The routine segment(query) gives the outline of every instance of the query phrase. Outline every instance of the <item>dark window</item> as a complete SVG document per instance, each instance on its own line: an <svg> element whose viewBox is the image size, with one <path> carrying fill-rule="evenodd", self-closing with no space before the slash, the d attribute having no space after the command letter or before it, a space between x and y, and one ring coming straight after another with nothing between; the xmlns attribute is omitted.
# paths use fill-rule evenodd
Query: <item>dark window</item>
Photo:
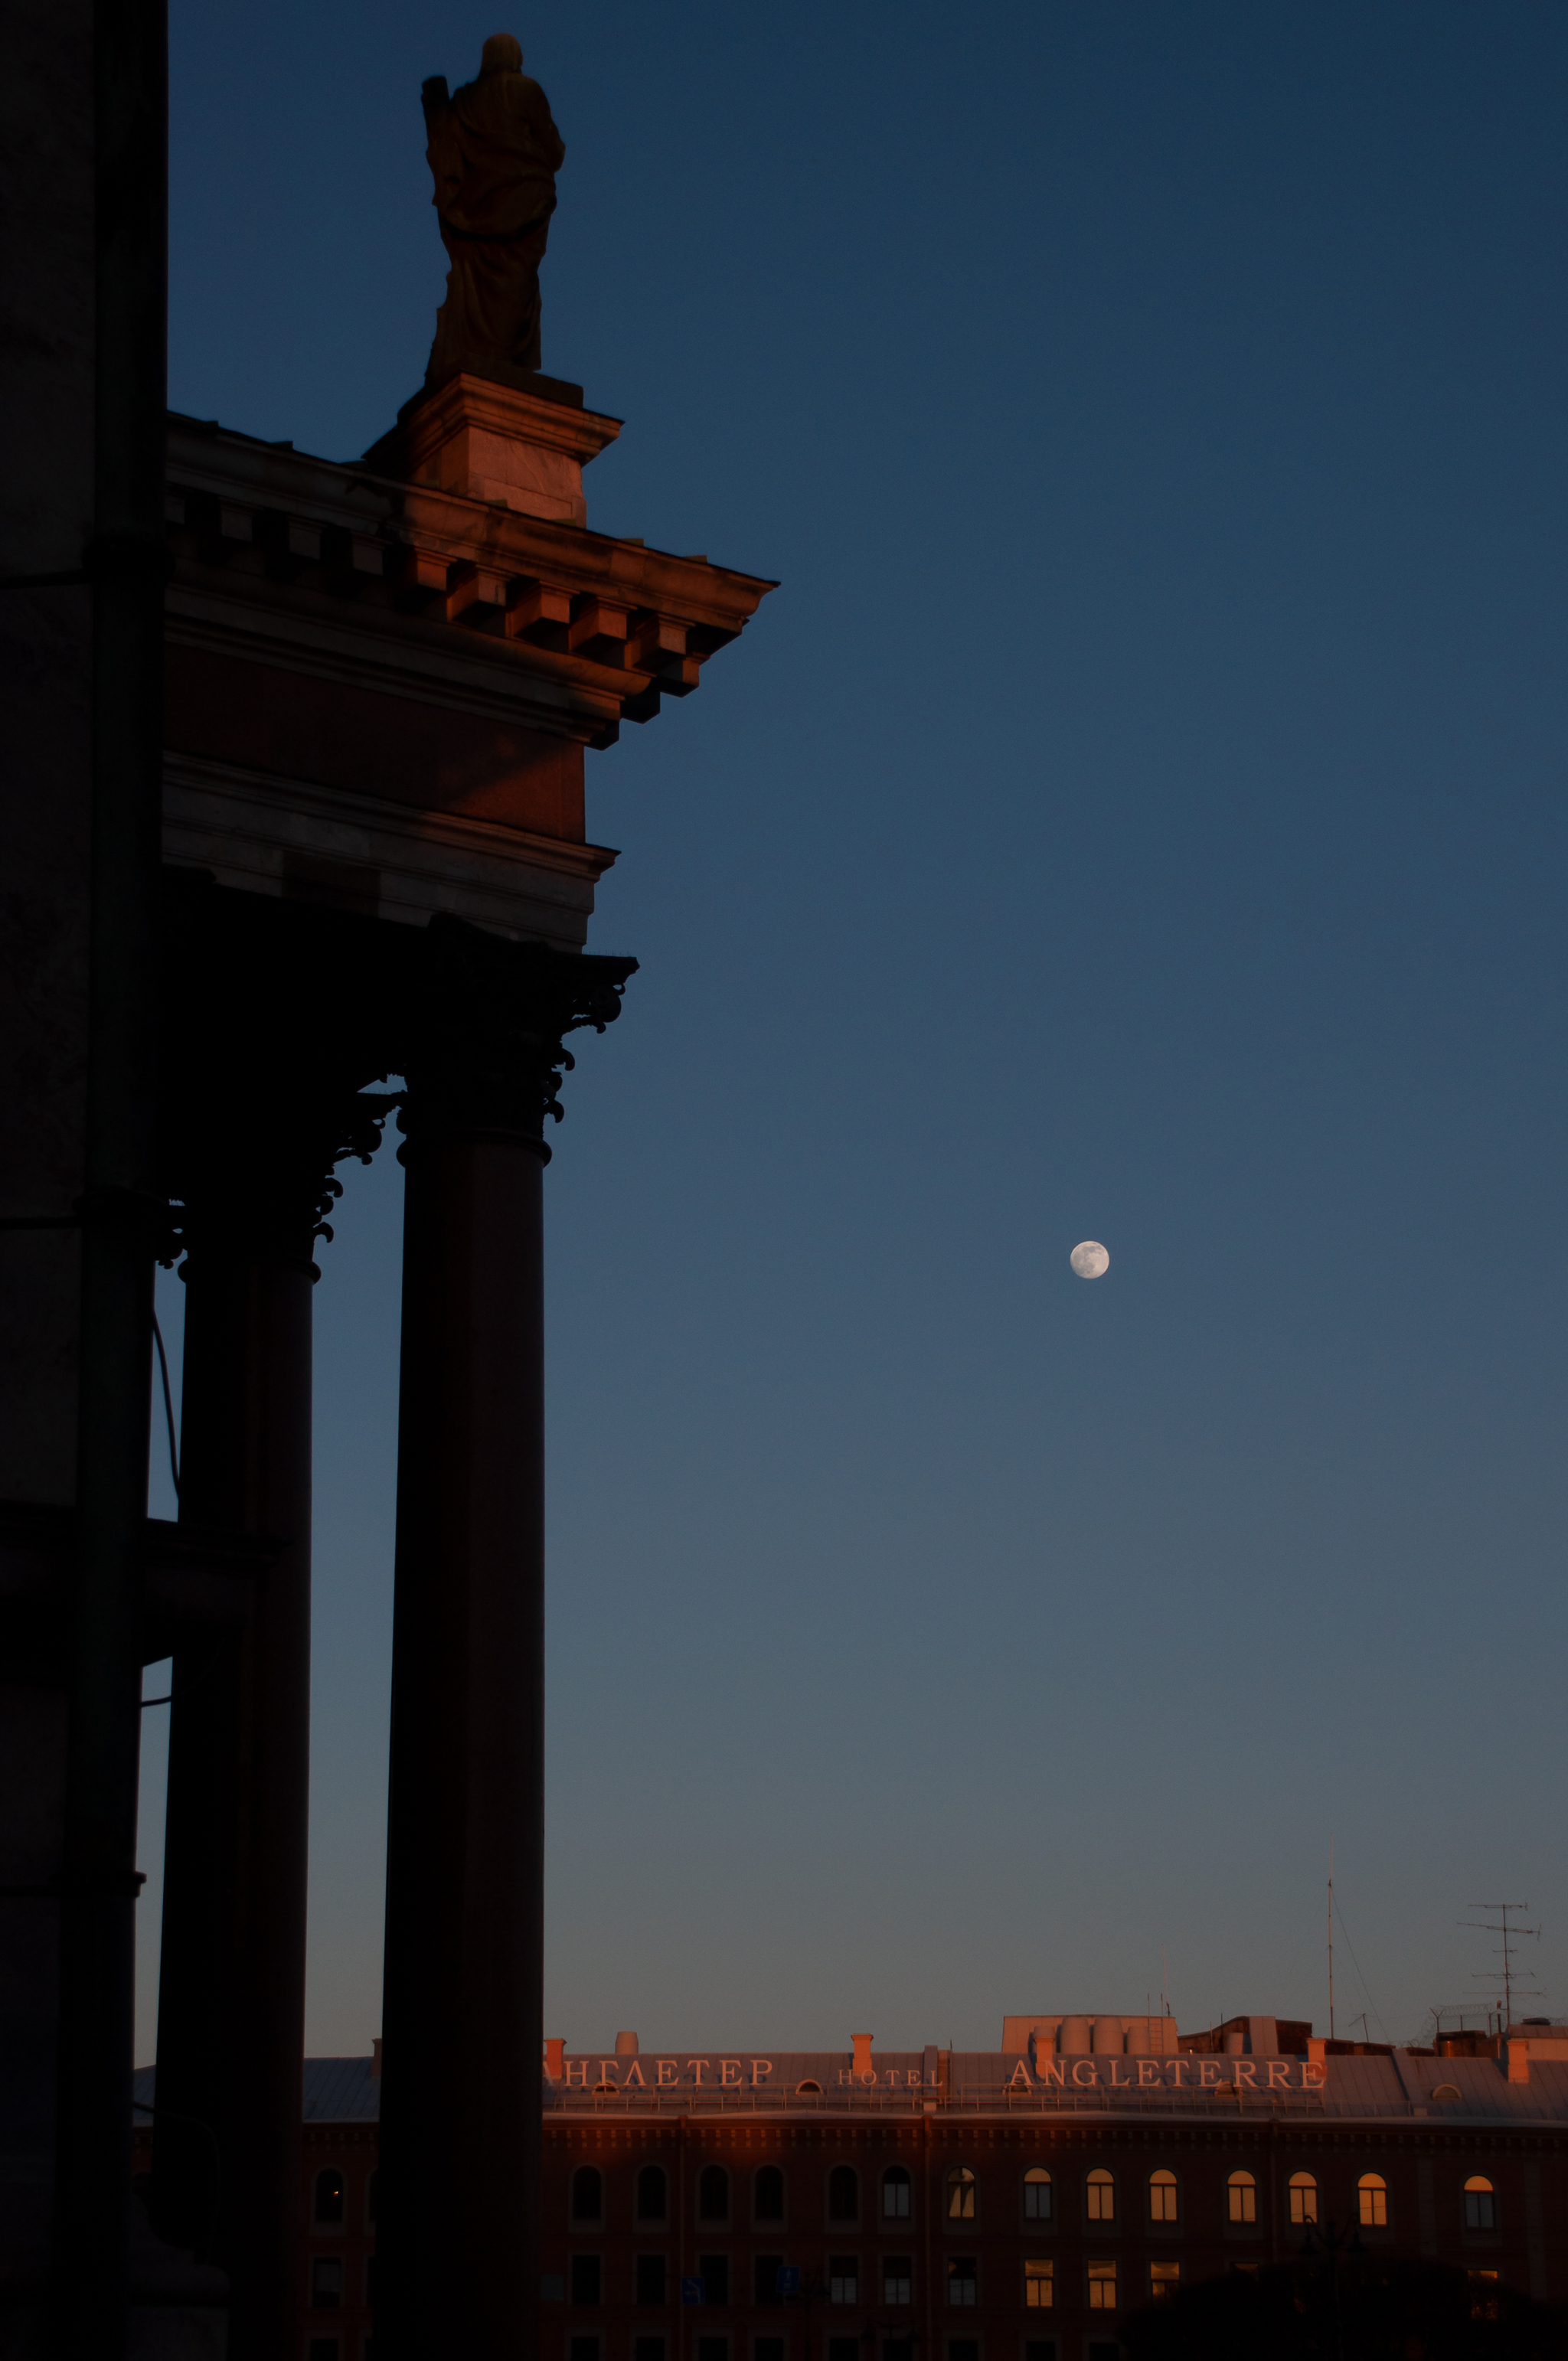
<svg viewBox="0 0 1568 2361"><path fill-rule="evenodd" d="M784 2260L781 2255L758 2255L753 2257L753 2279L754 2301L759 2305L773 2305L779 2301L776 2285L777 2274Z"/></svg>
<svg viewBox="0 0 1568 2361"><path fill-rule="evenodd" d="M662 2305L665 2302L666 2262L663 2255L638 2254L635 2265L635 2300L639 2304Z"/></svg>
<svg viewBox="0 0 1568 2361"><path fill-rule="evenodd" d="M341 2348L339 2341L335 2336L328 2337L313 2337L309 2340L308 2350L309 2361L339 2361Z"/></svg>
<svg viewBox="0 0 1568 2361"><path fill-rule="evenodd" d="M887 2169L883 2175L883 2212L885 2219L905 2219L910 2216L911 2178L906 2169L896 2165Z"/></svg>
<svg viewBox="0 0 1568 2361"><path fill-rule="evenodd" d="M573 2336L568 2343L569 2361L599 2361L600 2341L598 2335L590 2336Z"/></svg>
<svg viewBox="0 0 1568 2361"><path fill-rule="evenodd" d="M315 2178L313 2219L317 2224L340 2224L344 2218L345 2182L343 2174L337 2169L330 2169L320 2171Z"/></svg>
<svg viewBox="0 0 1568 2361"><path fill-rule="evenodd" d="M571 2219L575 2222L596 2223L600 2219L602 2211L602 2175L597 2168L581 2167L573 2175L571 2200Z"/></svg>
<svg viewBox="0 0 1568 2361"><path fill-rule="evenodd" d="M785 2349L784 2339L778 2337L762 2336L753 2339L753 2361L784 2361Z"/></svg>
<svg viewBox="0 0 1568 2361"><path fill-rule="evenodd" d="M565 2296L565 2276L562 2273L543 2273L541 2279L541 2301L545 2301L564 2302Z"/></svg>
<svg viewBox="0 0 1568 2361"><path fill-rule="evenodd" d="M633 2341L633 2361L664 2361L664 2338L661 2335L645 2335L636 2337Z"/></svg>
<svg viewBox="0 0 1568 2361"><path fill-rule="evenodd" d="M729 2259L727 2254L698 2256L698 2272L704 2283L705 2302L711 2306L726 2306L729 2301Z"/></svg>
<svg viewBox="0 0 1568 2361"><path fill-rule="evenodd" d="M1088 2361L1121 2361L1121 2346L1115 2342L1098 2340L1091 2343L1088 2347Z"/></svg>
<svg viewBox="0 0 1568 2361"><path fill-rule="evenodd" d="M839 2166L830 2172L828 2186L828 2219L837 2222L853 2222L859 2219L859 2197L858 2176L854 2169L846 2166Z"/></svg>
<svg viewBox="0 0 1568 2361"><path fill-rule="evenodd" d="M336 2309L342 2304L344 2268L341 2257L317 2257L312 2264L312 2309Z"/></svg>
<svg viewBox="0 0 1568 2361"><path fill-rule="evenodd" d="M861 2345L858 2337L835 2337L828 2340L828 2361L861 2361Z"/></svg>
<svg viewBox="0 0 1568 2361"><path fill-rule="evenodd" d="M970 2339L955 2339L948 2341L948 2361L979 2361L980 2352L979 2341Z"/></svg>
<svg viewBox="0 0 1568 2361"><path fill-rule="evenodd" d="M729 2218L729 2205L728 2171L716 2164L703 2169L698 2178L698 2219L705 2221L724 2221Z"/></svg>
<svg viewBox="0 0 1568 2361"><path fill-rule="evenodd" d="M1057 2361L1057 2345L1054 2340L1038 2341L1031 2340L1025 2344L1025 2361Z"/></svg>
<svg viewBox="0 0 1568 2361"><path fill-rule="evenodd" d="M365 2300L367 2307L374 2310L376 2300L377 2258L373 2255L367 2259L365 2272Z"/></svg>
<svg viewBox="0 0 1568 2361"><path fill-rule="evenodd" d="M367 2177L367 2221L374 2226L377 2219L378 2172L373 2169Z"/></svg>
<svg viewBox="0 0 1568 2361"><path fill-rule="evenodd" d="M696 2361L729 2361L729 2339L725 2336L699 2337L696 2341Z"/></svg>
<svg viewBox="0 0 1568 2361"><path fill-rule="evenodd" d="M912 2300L912 2262L908 2257L884 2257L883 2264L883 2301L891 2306L908 2305Z"/></svg>
<svg viewBox="0 0 1568 2361"><path fill-rule="evenodd" d="M830 2256L828 2266L829 2301L836 2304L856 2304L859 2301L859 2283L858 2258L851 2255Z"/></svg>
<svg viewBox="0 0 1568 2361"><path fill-rule="evenodd" d="M971 2257L951 2257L948 2261L948 2269L949 2303L956 2306L974 2307L978 2299L978 2259Z"/></svg>
<svg viewBox="0 0 1568 2361"><path fill-rule="evenodd" d="M758 2222L782 2222L784 2214L784 2181L782 2170L777 2166L763 2166L756 2172L754 2183L754 2219Z"/></svg>
<svg viewBox="0 0 1568 2361"><path fill-rule="evenodd" d="M571 2301L574 2305L591 2306L598 2304L601 2299L601 2258L597 2255L578 2254L571 2257Z"/></svg>
<svg viewBox="0 0 1568 2361"><path fill-rule="evenodd" d="M640 2220L651 2223L663 2223L667 2217L667 2190L666 2176L661 2166L645 2166L638 2174L636 2185L636 2213Z"/></svg>
<svg viewBox="0 0 1568 2361"><path fill-rule="evenodd" d="M1040 2221L1050 2220L1052 2211L1052 2183L1049 2172L1044 2167L1034 2167L1025 2171L1024 2184L1024 2211L1025 2220Z"/></svg>

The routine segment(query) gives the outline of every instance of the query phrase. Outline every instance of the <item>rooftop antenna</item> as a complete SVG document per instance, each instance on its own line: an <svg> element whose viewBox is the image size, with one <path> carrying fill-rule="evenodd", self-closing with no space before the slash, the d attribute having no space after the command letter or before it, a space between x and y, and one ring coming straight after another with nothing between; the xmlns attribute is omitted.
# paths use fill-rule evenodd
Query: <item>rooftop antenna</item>
<svg viewBox="0 0 1568 2361"><path fill-rule="evenodd" d="M1335 2037L1333 1969L1333 1839L1331 1831L1328 1886L1328 1993L1330 2028L1330 2039Z"/></svg>
<svg viewBox="0 0 1568 2361"><path fill-rule="evenodd" d="M1504 1988L1504 2031L1513 2024L1513 2002L1515 1988L1513 1953L1521 1938L1540 1938L1541 1928L1508 1925L1508 1912L1523 1913L1529 1906L1527 1903L1486 1902L1471 1905L1498 1912L1498 1920L1456 1922L1481 1930L1499 1933L1503 1938L1501 1944L1494 1948L1494 1955L1500 1951L1504 1964L1501 1971L1476 1971L1480 1982L1502 1982ZM1521 1985L1518 1987L1520 1996L1546 1997L1541 1988Z"/></svg>

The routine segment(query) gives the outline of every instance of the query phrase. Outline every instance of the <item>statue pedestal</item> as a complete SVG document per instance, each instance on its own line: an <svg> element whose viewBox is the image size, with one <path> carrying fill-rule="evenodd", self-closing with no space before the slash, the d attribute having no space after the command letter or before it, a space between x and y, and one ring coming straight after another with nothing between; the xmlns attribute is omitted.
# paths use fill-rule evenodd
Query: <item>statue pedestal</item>
<svg viewBox="0 0 1568 2361"><path fill-rule="evenodd" d="M621 422L583 409L581 389L541 375L534 382L537 391L460 373L402 407L396 426L366 453L364 464L379 475L499 505L520 513L578 527L586 525L587 509L582 489L582 468L620 434Z"/></svg>

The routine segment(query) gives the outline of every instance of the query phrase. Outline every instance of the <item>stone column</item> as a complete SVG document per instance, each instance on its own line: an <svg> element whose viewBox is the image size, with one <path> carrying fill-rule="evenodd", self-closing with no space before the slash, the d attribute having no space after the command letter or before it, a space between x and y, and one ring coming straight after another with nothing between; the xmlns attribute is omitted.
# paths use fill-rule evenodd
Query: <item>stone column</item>
<svg viewBox="0 0 1568 2361"><path fill-rule="evenodd" d="M438 919L428 931L424 989L407 1061L405 1216L378 2270L378 2354L402 2361L449 2349L501 2357L532 2351L537 2311L543 1945L543 1136L570 1029L611 1021L632 961L567 956Z"/></svg>
<svg viewBox="0 0 1568 2361"><path fill-rule="evenodd" d="M340 971L373 982L377 958L354 921L187 883L173 891L164 1152L172 1193L181 1198L186 1310L180 1521L264 1538L274 1546L245 1628L218 1641L199 1636L176 1651L171 1712L153 2170L153 2222L161 2237L221 2265L230 2277L230 2361L272 2361L291 2348L301 2292L299 2172L305 1984L310 1699L313 1250L335 1195L334 1162L373 1151L391 1100L356 1092L373 1060Z"/></svg>

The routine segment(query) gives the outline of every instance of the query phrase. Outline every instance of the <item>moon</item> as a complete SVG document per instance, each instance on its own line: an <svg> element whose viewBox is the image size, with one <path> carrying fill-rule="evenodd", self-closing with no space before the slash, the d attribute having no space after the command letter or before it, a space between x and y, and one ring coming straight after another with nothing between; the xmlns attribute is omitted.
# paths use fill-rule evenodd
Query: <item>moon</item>
<svg viewBox="0 0 1568 2361"><path fill-rule="evenodd" d="M1085 1279L1098 1279L1107 1271L1110 1264L1110 1256L1105 1246L1097 1241L1087 1240L1075 1246L1069 1257L1070 1267L1079 1277Z"/></svg>

